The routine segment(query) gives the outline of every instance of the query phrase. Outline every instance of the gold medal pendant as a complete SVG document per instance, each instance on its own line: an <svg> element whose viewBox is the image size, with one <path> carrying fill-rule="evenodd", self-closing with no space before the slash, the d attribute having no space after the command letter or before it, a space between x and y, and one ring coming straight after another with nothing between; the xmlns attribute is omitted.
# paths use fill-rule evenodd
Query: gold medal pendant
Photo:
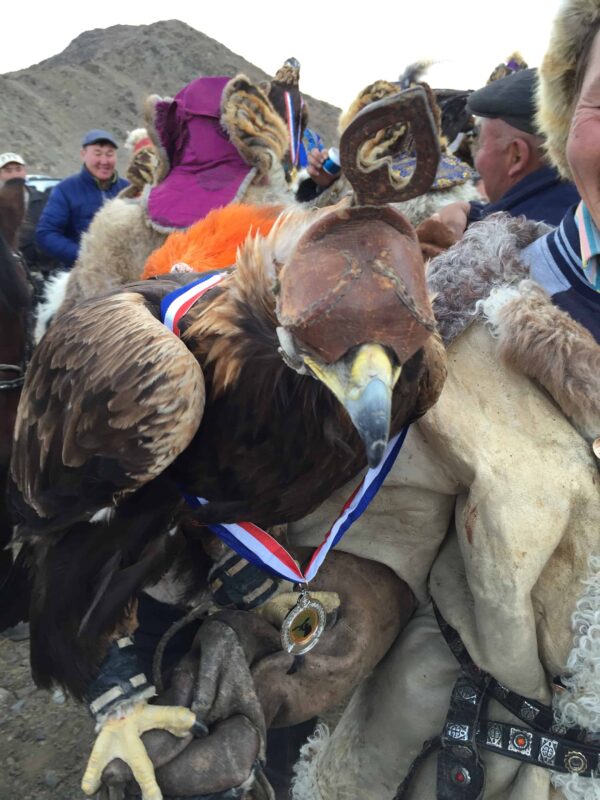
<svg viewBox="0 0 600 800"><path fill-rule="evenodd" d="M282 622L281 633L282 647L289 653L295 655L301 655L308 652L317 644L326 624L326 614L323 605L317 600L313 599L306 590L302 590L297 603L289 612Z"/></svg>

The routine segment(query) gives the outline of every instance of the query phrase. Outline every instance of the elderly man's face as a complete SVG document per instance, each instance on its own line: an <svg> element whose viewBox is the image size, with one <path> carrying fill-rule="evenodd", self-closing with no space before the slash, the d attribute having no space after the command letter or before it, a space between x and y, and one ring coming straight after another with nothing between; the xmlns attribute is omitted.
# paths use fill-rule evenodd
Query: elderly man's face
<svg viewBox="0 0 600 800"><path fill-rule="evenodd" d="M82 161L90 173L99 180L104 181L111 178L115 170L117 154L115 148L111 145L107 143L99 143L86 146L81 151Z"/></svg>
<svg viewBox="0 0 600 800"><path fill-rule="evenodd" d="M571 124L567 145L566 155L578 190L596 224L600 229L600 30L593 42L587 67Z"/></svg>
<svg viewBox="0 0 600 800"><path fill-rule="evenodd" d="M25 166L15 162L9 162L0 169L0 181L7 181L16 178L25 179L27 174Z"/></svg>
<svg viewBox="0 0 600 800"><path fill-rule="evenodd" d="M513 129L504 120L484 118L479 121L479 130L475 146L474 164L483 181L486 195L492 203L498 201L514 183L508 174L512 164L511 142Z"/></svg>

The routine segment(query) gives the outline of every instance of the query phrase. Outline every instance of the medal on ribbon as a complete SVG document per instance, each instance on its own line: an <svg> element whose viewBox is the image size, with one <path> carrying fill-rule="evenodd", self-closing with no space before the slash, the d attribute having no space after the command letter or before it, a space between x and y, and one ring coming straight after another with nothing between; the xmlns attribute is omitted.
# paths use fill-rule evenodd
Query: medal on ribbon
<svg viewBox="0 0 600 800"><path fill-rule="evenodd" d="M322 604L317 600L311 597L307 589L302 589L297 603L284 618L281 629L281 638L283 649L294 655L302 655L314 648L325 628L326 622L326 613Z"/></svg>

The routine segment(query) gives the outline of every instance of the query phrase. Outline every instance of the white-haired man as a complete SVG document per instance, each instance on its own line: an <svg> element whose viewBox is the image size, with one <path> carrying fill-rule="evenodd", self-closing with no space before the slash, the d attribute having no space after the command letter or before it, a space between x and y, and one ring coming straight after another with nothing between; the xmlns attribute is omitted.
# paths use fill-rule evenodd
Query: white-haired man
<svg viewBox="0 0 600 800"><path fill-rule="evenodd" d="M555 166L547 161L544 145L544 139L537 127L535 99L538 69L524 69L490 83L470 95L467 108L478 119L474 158L474 164L482 179L487 202L455 203L448 205L439 212L439 218L460 236L467 226L496 212L505 211L514 216L524 215L528 218L556 225L560 222L566 210L580 199L569 177L561 176Z"/></svg>

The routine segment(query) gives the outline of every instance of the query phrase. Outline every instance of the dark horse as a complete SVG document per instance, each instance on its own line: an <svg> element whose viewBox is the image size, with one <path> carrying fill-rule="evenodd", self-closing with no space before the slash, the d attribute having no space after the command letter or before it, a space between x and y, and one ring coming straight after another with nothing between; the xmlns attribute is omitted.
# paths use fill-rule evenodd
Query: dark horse
<svg viewBox="0 0 600 800"><path fill-rule="evenodd" d="M17 254L18 232L25 213L23 184L19 180L5 184L0 190L0 584L7 573L12 560L11 555L5 549L11 537L11 525L6 503L5 490L11 451L13 433L20 394L24 376L28 343L28 321L31 304L31 290L28 279L27 268Z"/></svg>

